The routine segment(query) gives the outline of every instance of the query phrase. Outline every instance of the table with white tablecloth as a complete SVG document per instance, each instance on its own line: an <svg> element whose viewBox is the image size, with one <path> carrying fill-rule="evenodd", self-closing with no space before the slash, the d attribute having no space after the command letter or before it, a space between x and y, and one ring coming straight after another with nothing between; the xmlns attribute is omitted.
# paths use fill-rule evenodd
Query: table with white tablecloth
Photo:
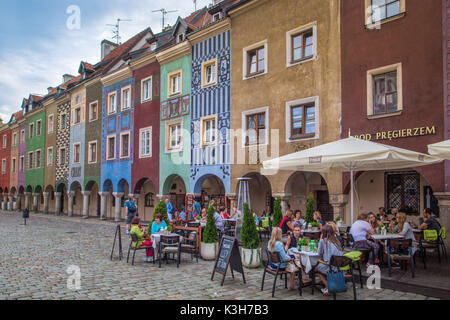
<svg viewBox="0 0 450 320"><path fill-rule="evenodd" d="M157 250L160 240L161 234L152 234L151 237L152 241L152 245L155 250ZM168 236L174 237L177 236L180 238L180 242L181 241L183 237L177 234L171 233L166 235L164 234L161 235Z"/></svg>
<svg viewBox="0 0 450 320"><path fill-rule="evenodd" d="M300 251L299 252L297 248L291 248L288 250L288 254L293 254L297 256L299 256L301 263L304 268L305 273L309 273L312 269L314 267L318 264L318 262L321 258L321 256L317 253L304 251Z"/></svg>

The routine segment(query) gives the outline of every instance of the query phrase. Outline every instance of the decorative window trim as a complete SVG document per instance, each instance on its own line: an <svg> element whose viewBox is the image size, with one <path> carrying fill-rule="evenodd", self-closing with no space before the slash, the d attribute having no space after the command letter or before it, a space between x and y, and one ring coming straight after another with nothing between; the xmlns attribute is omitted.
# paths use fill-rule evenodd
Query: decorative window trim
<svg viewBox="0 0 450 320"><path fill-rule="evenodd" d="M53 161L54 156L53 147L48 147L47 150L47 166L49 167L53 166ZM52 155L51 160L52 160L50 163L49 159L50 161L50 157L49 154L51 150Z"/></svg>
<svg viewBox="0 0 450 320"><path fill-rule="evenodd" d="M141 80L141 103L145 102L150 101L153 99L153 81L152 76L149 77ZM144 83L146 82L150 82L150 96L149 98L145 98L144 95Z"/></svg>
<svg viewBox="0 0 450 320"><path fill-rule="evenodd" d="M249 110L242 112L242 147L245 148L257 146L268 146L269 144L269 130L270 126L269 119L269 110L270 110L269 106L265 106L267 107L256 108L256 109ZM265 122L266 126L265 137L265 143L263 144L246 145L247 129L247 116L249 116L255 114L263 113L264 111L265 115Z"/></svg>
<svg viewBox="0 0 450 320"><path fill-rule="evenodd" d="M90 103L89 106L89 111L88 109L89 115L89 122L97 121L98 119L98 100L95 101ZM96 118L91 118L91 107L96 104L96 110L97 108L96 114Z"/></svg>
<svg viewBox="0 0 450 320"><path fill-rule="evenodd" d="M121 132L120 135L120 141L119 152L120 159L127 159L131 157L131 132L129 131L125 131L127 132ZM122 137L126 135L128 135L128 154L126 155L122 155L122 148L123 144L122 141Z"/></svg>
<svg viewBox="0 0 450 320"><path fill-rule="evenodd" d="M108 115L115 114L117 111L117 92L115 91L108 93L107 106L107 110L106 110ZM111 111L110 108L110 97L113 96L115 97L115 106L114 111Z"/></svg>
<svg viewBox="0 0 450 320"><path fill-rule="evenodd" d="M139 158L151 158L152 156L152 149L153 145L152 140L153 137L152 132L152 126L148 127L139 129ZM143 154L141 153L142 149L142 144L141 146L142 140L142 134L147 131L150 131L150 149L149 147L150 152L147 156L147 154Z"/></svg>
<svg viewBox="0 0 450 320"><path fill-rule="evenodd" d="M17 169L17 158L15 157L14 156L11 160L11 171L12 173L16 173Z"/></svg>
<svg viewBox="0 0 450 320"><path fill-rule="evenodd" d="M36 123L36 136L41 136L42 134L42 120L37 120ZM38 135L38 126L39 128L38 124L40 124L40 128L39 133Z"/></svg>
<svg viewBox="0 0 450 320"><path fill-rule="evenodd" d="M288 68L297 65L312 61L318 60L317 49L317 22L315 21L310 23L296 28L291 30L286 33L286 67ZM313 33L313 55L312 57L297 61L293 61L292 52L292 36L306 31L311 29Z"/></svg>
<svg viewBox="0 0 450 320"><path fill-rule="evenodd" d="M34 138L35 130L34 122L32 123L30 123L29 126L29 139L33 139Z"/></svg>
<svg viewBox="0 0 450 320"><path fill-rule="evenodd" d="M42 166L41 159L40 159L42 154L42 150L41 149L37 149L36 151L35 149L35 160L34 158L35 164L35 169L39 169L43 167ZM39 158L37 155L39 151ZM39 160L39 167L38 164L38 158Z"/></svg>
<svg viewBox="0 0 450 320"><path fill-rule="evenodd" d="M286 102L286 110L285 108L286 116L286 120L285 124L286 130L285 132L286 136L286 143L292 143L300 141L317 140L320 138L320 102L319 96L312 96L314 97L309 97L292 101ZM314 136L310 137L308 136L296 138L291 138L292 127L291 126L291 108L295 106L303 105L309 103L314 103L315 107L315 132Z"/></svg>
<svg viewBox="0 0 450 320"><path fill-rule="evenodd" d="M73 110L73 125L77 125L82 123L82 110L80 105L79 107L75 107ZM76 118L77 111L78 109L80 113L79 121L77 122L76 123L77 117Z"/></svg>
<svg viewBox="0 0 450 320"><path fill-rule="evenodd" d="M182 152L183 150L183 138L184 123L183 119L173 119L175 120L166 121L165 126L165 153L175 153ZM173 149L169 148L170 138L170 133L169 128L177 124L180 124L181 132L181 141L179 147Z"/></svg>
<svg viewBox="0 0 450 320"><path fill-rule="evenodd" d="M106 153L105 157L107 161L111 161L116 159L116 151L117 146L116 135L114 134L115 135L110 135L106 137ZM109 140L110 138L114 138L114 156L110 158L109 155Z"/></svg>
<svg viewBox="0 0 450 320"><path fill-rule="evenodd" d="M22 128L20 135L20 140L19 138L20 144L22 144L26 142L26 135L25 131L27 130L23 129Z"/></svg>
<svg viewBox="0 0 450 320"><path fill-rule="evenodd" d="M202 63L201 68L201 73L202 71L201 78L201 88L206 88L214 86L216 86L218 82L218 75L217 58L216 58L209 60ZM215 65L215 71L216 69L215 76L215 80L210 83L206 83L206 68L209 66L213 66L211 65Z"/></svg>
<svg viewBox="0 0 450 320"><path fill-rule="evenodd" d="M98 160L98 144L96 140L94 141L92 141L88 142L88 164L96 164ZM95 161L93 161L91 160L92 156L91 146L95 144L96 146Z"/></svg>
<svg viewBox="0 0 450 320"><path fill-rule="evenodd" d="M168 73L167 78L168 82L167 91L167 95L168 97L172 97L177 96L182 94L183 90L183 70L181 69L179 69L172 72ZM173 78L178 75L178 73L180 77L179 90L178 92L172 93L172 78Z"/></svg>
<svg viewBox="0 0 450 320"><path fill-rule="evenodd" d="M399 0L400 2L400 13L394 16L375 22L372 21L372 7L371 9L372 0L365 0L364 7L364 17L365 25L367 29L375 29L380 28L381 25L387 23L403 18L406 14L406 0Z"/></svg>
<svg viewBox="0 0 450 320"><path fill-rule="evenodd" d="M60 114L60 119L61 129L64 130L67 128L67 113L65 112ZM64 123L64 127L63 125Z"/></svg>
<svg viewBox="0 0 450 320"><path fill-rule="evenodd" d="M19 159L19 169L18 167L19 172L25 172L26 165L24 164L26 163L25 160L25 156L20 156Z"/></svg>
<svg viewBox="0 0 450 320"><path fill-rule="evenodd" d="M48 117L48 129L47 133L50 134L52 134L54 131L54 114L50 114ZM52 119L52 121L49 120ZM49 125L52 124L52 126Z"/></svg>
<svg viewBox="0 0 450 320"><path fill-rule="evenodd" d="M128 85L128 86L121 88L121 111L123 110L127 110L131 109L131 105L132 99L131 95L132 95L131 89L131 85ZM128 102L128 107L125 107L125 104L124 93L127 89L129 91Z"/></svg>
<svg viewBox="0 0 450 320"><path fill-rule="evenodd" d="M212 115L203 117L200 119L200 123L201 127L200 128L201 146L204 147L216 146L217 144L218 137L219 131L218 133L218 128L217 113L216 115ZM215 124L215 132L216 130L215 137L215 141L210 143L206 143L204 140L205 126L205 121L209 121L207 120L214 120Z"/></svg>
<svg viewBox="0 0 450 320"><path fill-rule="evenodd" d="M67 165L67 152L66 147L61 147L59 150L59 157L58 161L59 165ZM62 158L61 153L64 149L65 156L64 154L64 163L61 162Z"/></svg>
<svg viewBox="0 0 450 320"><path fill-rule="evenodd" d="M403 101L402 78L402 63L394 64L378 68L367 71L367 117L370 119L376 119L382 117L396 116L400 114L403 110ZM374 76L390 72L397 71L397 111L392 113L388 113L380 115L374 115L373 110L373 78Z"/></svg>
<svg viewBox="0 0 450 320"><path fill-rule="evenodd" d="M17 139L18 133L17 131L13 133L12 136L12 146L15 147L18 145L18 141L20 140Z"/></svg>
<svg viewBox="0 0 450 320"><path fill-rule="evenodd" d="M32 170L34 166L34 153L35 152L31 151L27 153L28 163L28 170ZM32 157L31 162L30 159L30 154Z"/></svg>
<svg viewBox="0 0 450 320"><path fill-rule="evenodd" d="M1 167L2 171L2 175L6 174L6 168L7 164L6 163L6 159L2 159L2 169Z"/></svg>
<svg viewBox="0 0 450 320"><path fill-rule="evenodd" d="M77 143L73 143L73 156L72 163L75 164L80 164L81 162L81 143L79 142L75 142ZM79 157L78 161L76 161L76 146L79 146Z"/></svg>
<svg viewBox="0 0 450 320"><path fill-rule="evenodd" d="M7 146L7 135L3 135L3 141L2 146L4 150Z"/></svg>
<svg viewBox="0 0 450 320"><path fill-rule="evenodd" d="M269 56L268 47L268 41L267 39L251 45L244 48L243 49L243 80L246 80L250 79L264 75L268 73L268 60ZM255 49L259 48L260 47L264 47L264 54L265 52L264 60L264 71L256 74L249 75L247 74L248 68L248 52Z"/></svg>

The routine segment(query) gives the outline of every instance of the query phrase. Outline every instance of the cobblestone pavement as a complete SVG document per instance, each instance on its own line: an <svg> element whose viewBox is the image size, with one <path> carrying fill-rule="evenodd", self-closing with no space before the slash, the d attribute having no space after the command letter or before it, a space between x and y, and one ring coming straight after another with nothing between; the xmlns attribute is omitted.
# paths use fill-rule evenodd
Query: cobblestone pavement
<svg viewBox="0 0 450 320"><path fill-rule="evenodd" d="M32 214L25 227L20 213L0 212L0 300L9 299L79 299L136 300L151 299L162 300L179 299L198 300L219 299L256 300L271 299L272 276L266 277L265 290L261 292L262 269L256 270L245 270L247 284L243 284L239 274L235 274L235 281L228 275L222 288L218 276L214 282L210 280L214 263L201 260L197 263L191 260L190 255L183 255L179 270L173 262L159 269L157 265L149 264L144 262L145 251L137 251L135 267L122 260L110 261L109 257L116 225L111 222L99 221L94 219L84 220L77 218L60 217ZM414 299L421 300L430 298L424 296L390 290L358 290L358 300L392 299L409 300ZM310 289L305 289L301 298L297 291L284 290L284 280L278 284L275 299L284 299L327 300L331 299L318 293L311 295ZM69 265L78 265L81 269L81 289L74 291L67 289L67 280L69 276L66 272ZM352 299L352 293L349 289L346 294L339 294L338 299ZM128 247L128 239L123 235L124 255Z"/></svg>

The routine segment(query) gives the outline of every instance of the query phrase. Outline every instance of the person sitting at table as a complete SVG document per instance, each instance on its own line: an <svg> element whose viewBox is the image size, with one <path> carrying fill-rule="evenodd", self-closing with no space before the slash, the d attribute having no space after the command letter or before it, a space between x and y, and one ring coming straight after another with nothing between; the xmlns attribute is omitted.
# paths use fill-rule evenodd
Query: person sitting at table
<svg viewBox="0 0 450 320"><path fill-rule="evenodd" d="M301 238L301 227L299 226L295 226L293 231L287 239L286 245L285 246L285 250L287 251L291 248L298 248L298 244Z"/></svg>
<svg viewBox="0 0 450 320"><path fill-rule="evenodd" d="M201 212L201 221L202 223L206 223L207 217L207 212L206 208L203 208Z"/></svg>
<svg viewBox="0 0 450 320"><path fill-rule="evenodd" d="M294 217L293 212L290 210L289 209L286 213L286 215L281 222L279 226L279 227L282 231L282 233L283 235L292 232L294 228L294 223L293 225L292 221Z"/></svg>
<svg viewBox="0 0 450 320"><path fill-rule="evenodd" d="M216 211L214 213L214 217L216 225L217 230L222 231L224 231L224 223L222 218L220 214Z"/></svg>
<svg viewBox="0 0 450 320"><path fill-rule="evenodd" d="M430 208L425 208L423 212L423 214L425 221L417 228L420 230L436 230L438 233L438 235L441 228L441 227L440 223L432 216L432 213Z"/></svg>
<svg viewBox="0 0 450 320"><path fill-rule="evenodd" d="M398 213L398 208L392 208L391 210L391 214L388 220L390 221L394 220L394 221L396 220L396 216Z"/></svg>
<svg viewBox="0 0 450 320"><path fill-rule="evenodd" d="M322 259L327 265L320 263L316 266L316 270L320 279L325 286L326 287L321 290L324 295L329 295L328 289L327 276L330 270L328 265L331 261L331 256L343 256L342 247L339 241L336 237L336 233L333 229L331 225L327 224L322 227L322 240L319 245L318 252L319 255L322 256ZM332 267L333 271L336 272L338 271L336 267Z"/></svg>
<svg viewBox="0 0 450 320"><path fill-rule="evenodd" d="M394 232L408 240L412 240L412 246L413 248L412 253L414 257L414 255L417 249L417 244L416 246L415 238L412 226L408 221L407 223L407 217L405 213L400 211L397 215L397 220L398 224L394 226L393 227Z"/></svg>
<svg viewBox="0 0 450 320"><path fill-rule="evenodd" d="M158 214L155 216L155 220L152 225L151 230L151 235L156 234L162 229L168 228L166 222L162 219L162 215L160 214Z"/></svg>
<svg viewBox="0 0 450 320"><path fill-rule="evenodd" d="M140 225L140 219L136 216L131 222L131 227L130 234L134 234L137 236L138 242L137 240L137 245L138 247L143 246L152 246L153 242L147 239L147 235L141 230ZM150 248L146 249L146 256L145 261L147 262L151 262L153 258L153 248ZM133 242L132 245L133 249L136 245L136 242Z"/></svg>
<svg viewBox="0 0 450 320"><path fill-rule="evenodd" d="M344 247L344 242L341 236L340 235L339 230L338 230L336 225L335 222L330 222L326 223L326 224L331 226L333 229L335 233L336 237L339 241L341 245L341 247Z"/></svg>
<svg viewBox="0 0 450 320"><path fill-rule="evenodd" d="M320 230L322 230L322 228L325 224L324 219L323 221L321 215L320 211L315 211L313 215L313 217L314 221L319 223L320 225Z"/></svg>
<svg viewBox="0 0 450 320"><path fill-rule="evenodd" d="M386 212L386 211L384 207L379 207L379 212L377 218L379 218L380 223L383 223L390 220L388 218Z"/></svg>
<svg viewBox="0 0 450 320"><path fill-rule="evenodd" d="M280 267L280 270L285 270L290 272L289 285L289 290L294 290L294 285L295 273L300 269L293 263L294 259L287 255L282 240L282 232L281 228L275 227L272 231L270 240L267 246L270 253L277 253L281 261L278 263L273 263L272 268ZM288 265L285 264L288 263Z"/></svg>
<svg viewBox="0 0 450 320"><path fill-rule="evenodd" d="M371 264L378 264L379 262L378 256L379 246L378 244L374 242L369 240L369 237L374 234L374 232L371 226L368 221L368 214L363 212L358 215L358 220L354 222L350 229L350 233L353 237L355 243L354 245L355 249L371 249L369 253L369 263L366 265L368 266Z"/></svg>
<svg viewBox="0 0 450 320"><path fill-rule="evenodd" d="M223 206L220 210L220 214L223 220L224 218L225 220L230 218L230 216L229 216L226 208L224 207Z"/></svg>
<svg viewBox="0 0 450 320"><path fill-rule="evenodd" d="M304 225L305 221L302 217L302 213L301 210L296 210L294 214L294 227L297 226L303 227L302 226Z"/></svg>
<svg viewBox="0 0 450 320"><path fill-rule="evenodd" d="M368 215L369 219L369 223L371 226L375 234L376 229L380 227L381 223L377 220L377 218L373 212L370 212Z"/></svg>

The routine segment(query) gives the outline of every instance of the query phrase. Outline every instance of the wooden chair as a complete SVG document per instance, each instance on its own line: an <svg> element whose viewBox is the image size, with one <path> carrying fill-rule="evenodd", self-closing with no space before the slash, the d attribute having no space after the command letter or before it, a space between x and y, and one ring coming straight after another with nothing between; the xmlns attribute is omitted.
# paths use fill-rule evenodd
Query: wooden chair
<svg viewBox="0 0 450 320"><path fill-rule="evenodd" d="M340 269L338 270L346 269L344 275L345 280L351 280L352 282L353 288L354 300L357 300L357 294L356 289L355 278L353 272L353 265L352 260L344 256L332 256L329 264L322 260L319 260L319 263L329 266L329 272L332 272L332 267L335 267ZM336 300L336 293L332 293L333 295L333 299Z"/></svg>
<svg viewBox="0 0 450 320"><path fill-rule="evenodd" d="M187 223L187 227L190 227L197 228L201 226L201 223L196 221L192 222L189 222Z"/></svg>
<svg viewBox="0 0 450 320"><path fill-rule="evenodd" d="M224 220L224 229L223 234L229 236L234 237L235 235L236 221L226 220Z"/></svg>
<svg viewBox="0 0 450 320"><path fill-rule="evenodd" d="M414 258L412 252L412 239L388 239L386 249L388 259L389 277L391 277L392 261L400 261L400 263L403 263L405 271L407 267L405 263L409 261L412 274L412 278L414 278L415 274Z"/></svg>
<svg viewBox="0 0 450 320"><path fill-rule="evenodd" d="M129 263L129 258L131 250L133 250L132 265L134 265L134 263L136 251L141 250L146 250L152 248L152 246L138 246L138 239L137 235L133 233L134 234L130 234L131 238L130 244L128 250L127 259L127 263ZM135 243L135 245L133 248L133 243Z"/></svg>
<svg viewBox="0 0 450 320"><path fill-rule="evenodd" d="M311 240L319 240L321 235L321 233L319 232L303 232L303 237L307 238Z"/></svg>
<svg viewBox="0 0 450 320"><path fill-rule="evenodd" d="M161 268L161 259L163 253L164 255L164 259L166 260L166 264L168 264L168 260L167 256L170 254L176 255L177 257L176 262L177 260L177 268L179 268L181 252L181 244L179 235L175 236L161 235L160 238L158 254L159 259L159 268Z"/></svg>
<svg viewBox="0 0 450 320"><path fill-rule="evenodd" d="M286 275L285 276L285 288L287 288L287 280L289 272L288 272L284 269L280 269L280 265L281 261L280 257L278 253L271 253L266 247L266 254L268 258L267 264L266 264L264 269L261 287L261 291L265 290L264 289L264 285L266 273L268 273L274 276L274 279L272 291L272 297L274 297L276 286L276 284L278 276ZM276 271L269 267L273 264L277 264L277 266ZM298 276L301 277L301 275Z"/></svg>
<svg viewBox="0 0 450 320"><path fill-rule="evenodd" d="M200 253L198 249L197 242L197 232L193 231L189 232L187 232L186 237L182 240L181 245L181 253L187 253L191 254L191 260L193 260L193 256L197 257L196 258L196 262L198 263L198 258Z"/></svg>

